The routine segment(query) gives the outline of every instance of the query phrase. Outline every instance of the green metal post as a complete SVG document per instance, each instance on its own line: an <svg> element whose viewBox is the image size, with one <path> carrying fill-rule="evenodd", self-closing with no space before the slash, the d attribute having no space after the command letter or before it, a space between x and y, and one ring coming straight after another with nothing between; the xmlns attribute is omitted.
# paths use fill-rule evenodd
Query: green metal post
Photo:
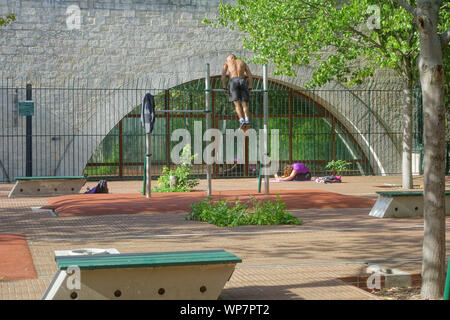
<svg viewBox="0 0 450 320"><path fill-rule="evenodd" d="M145 183L145 189L146 197L149 198L151 197L151 133L147 133L149 134L146 134L146 161L145 178L146 176Z"/></svg>
<svg viewBox="0 0 450 320"><path fill-rule="evenodd" d="M29 177L33 176L32 169L32 137L33 139L32 132L32 116L26 116L26 176ZM30 83L26 85L26 100L28 101L32 100L32 84Z"/></svg>
<svg viewBox="0 0 450 320"><path fill-rule="evenodd" d="M450 266L450 257L449 259L447 271L446 281L445 286L444 295L443 299L446 300L450 300Z"/></svg>
<svg viewBox="0 0 450 320"><path fill-rule="evenodd" d="M262 168L261 164L261 160L259 164L258 180L258 193L261 193L261 166Z"/></svg>
<svg viewBox="0 0 450 320"><path fill-rule="evenodd" d="M209 130L211 126L211 115L209 111L210 109L210 95L211 91L210 80L210 66L208 62L206 65L205 90L205 102L206 106L205 110L207 111L206 115L206 130ZM207 163L207 197L211 196L211 165Z"/></svg>
<svg viewBox="0 0 450 320"><path fill-rule="evenodd" d="M268 156L268 89L267 70L267 66L266 63L263 67L263 102L264 124L264 157ZM265 195L269 194L269 177L267 173L267 171L264 176L265 186Z"/></svg>
<svg viewBox="0 0 450 320"><path fill-rule="evenodd" d="M145 191L146 179L146 160L144 160L144 168L143 181L143 185L142 194L145 195Z"/></svg>

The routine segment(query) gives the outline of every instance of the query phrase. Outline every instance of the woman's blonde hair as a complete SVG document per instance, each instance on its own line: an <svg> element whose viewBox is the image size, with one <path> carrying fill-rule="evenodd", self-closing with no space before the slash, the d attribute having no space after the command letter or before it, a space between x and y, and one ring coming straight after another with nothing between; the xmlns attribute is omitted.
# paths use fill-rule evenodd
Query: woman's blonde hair
<svg viewBox="0 0 450 320"><path fill-rule="evenodd" d="M292 174L293 167L290 165L289 165L285 167L283 172L283 176L290 176L291 172Z"/></svg>

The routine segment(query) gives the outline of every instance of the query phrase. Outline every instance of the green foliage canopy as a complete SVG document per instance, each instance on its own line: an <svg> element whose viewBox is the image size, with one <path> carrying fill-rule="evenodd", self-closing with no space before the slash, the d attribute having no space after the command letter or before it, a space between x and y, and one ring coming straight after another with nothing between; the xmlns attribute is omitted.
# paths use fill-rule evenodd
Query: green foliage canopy
<svg viewBox="0 0 450 320"><path fill-rule="evenodd" d="M255 53L250 61L258 64L272 62L277 66L274 74L295 75L295 66L315 65L313 76L307 87L315 87L323 85L329 81L336 80L349 86L361 83L365 78L373 75L376 69L387 68L393 69L411 85L419 78L416 63L419 52L419 44L418 35L412 15L398 5L395 0L380 1L376 0L359 0L355 1L329 0L237 0L235 6L222 1L218 8L218 16L216 21L204 19L205 23L218 27L225 27L242 31L243 47ZM442 5L439 30L446 30L444 24L450 20L449 3L445 1ZM447 67L450 63L448 52L445 60ZM410 0L411 5L415 5L416 0Z"/></svg>

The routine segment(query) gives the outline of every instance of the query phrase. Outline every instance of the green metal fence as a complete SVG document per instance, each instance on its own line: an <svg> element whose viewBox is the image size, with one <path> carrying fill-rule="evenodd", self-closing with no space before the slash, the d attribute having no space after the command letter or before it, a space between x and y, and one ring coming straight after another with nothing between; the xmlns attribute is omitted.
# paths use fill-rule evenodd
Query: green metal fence
<svg viewBox="0 0 450 320"><path fill-rule="evenodd" d="M169 88L162 84L153 89L145 83L130 83L119 88L94 88L87 83L72 81L60 86L42 86L33 83L31 98L34 102L34 116L28 117L19 115L18 102L26 99L27 91L25 84L16 80L2 78L0 85L1 122L0 141L0 182L13 181L15 177L30 174L36 176L75 175L84 174L93 179L140 179L143 175L145 150L145 137L140 121L141 102L147 91L155 95L156 109L187 110L205 110L204 80L200 79ZM401 169L402 108L403 95L401 90L303 90L295 89L274 81L269 81L269 129L278 129L279 153L279 167L296 162L301 162L307 165L315 176L327 174L326 165L330 160L346 160L352 163L346 175L370 175L399 174ZM178 141L171 141L172 131L181 128L188 129L192 137L200 126L203 134L205 130L205 114L176 114L158 114L152 136L152 175L158 176L164 166L173 167L171 151ZM238 129L238 121L233 107L223 92L212 92L212 126L225 134L225 129ZM248 161L252 146L246 143L244 147L244 163L226 163L213 165L213 178L257 177L260 164ZM250 97L251 127L257 131L263 128L263 98L261 93L253 92ZM419 147L421 136L421 117L419 98L414 94L414 143ZM201 177L205 175L206 164L194 164L194 175ZM209 142L192 140L192 151L202 150ZM220 78L212 77L212 88L222 88ZM257 77L253 88L261 89L263 80ZM238 154L237 145L234 154Z"/></svg>

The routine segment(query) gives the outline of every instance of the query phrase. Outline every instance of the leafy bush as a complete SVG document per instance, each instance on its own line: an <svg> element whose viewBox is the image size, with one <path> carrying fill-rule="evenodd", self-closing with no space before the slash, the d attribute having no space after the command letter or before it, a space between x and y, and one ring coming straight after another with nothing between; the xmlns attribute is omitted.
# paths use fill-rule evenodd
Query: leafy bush
<svg viewBox="0 0 450 320"><path fill-rule="evenodd" d="M267 200L257 201L253 198L244 203L239 202L237 198L233 204L228 200L220 199L215 202L209 197L200 202L192 203L190 211L186 217L186 220L204 221L219 226L257 225L299 224L303 222L294 216L286 210L286 205L278 195L276 200Z"/></svg>
<svg viewBox="0 0 450 320"><path fill-rule="evenodd" d="M191 156L191 152L190 145L186 145L183 149L181 157L181 163L175 170L170 170L166 167L164 167L162 173L158 179L158 186L152 188L152 192L190 192L193 188L199 184L198 179L193 179L191 176L192 165L192 161L195 159L196 155ZM170 176L175 176L177 181L175 186L170 186Z"/></svg>
<svg viewBox="0 0 450 320"><path fill-rule="evenodd" d="M325 168L327 169L331 169L332 173L335 174L339 174L343 172L349 168L351 164L350 162L342 160L333 160L329 162L328 163Z"/></svg>

